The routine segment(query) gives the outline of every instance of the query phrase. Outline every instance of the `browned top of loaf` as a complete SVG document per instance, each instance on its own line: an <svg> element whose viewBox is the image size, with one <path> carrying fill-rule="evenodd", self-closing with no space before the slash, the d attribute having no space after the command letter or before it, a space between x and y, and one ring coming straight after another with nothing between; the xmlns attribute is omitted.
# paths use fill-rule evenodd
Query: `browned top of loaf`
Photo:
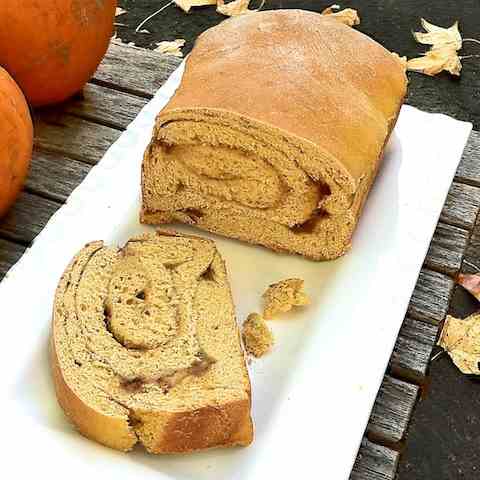
<svg viewBox="0 0 480 480"><path fill-rule="evenodd" d="M194 108L222 109L268 124L321 146L342 165L355 181L375 169L391 124L403 99L406 88L406 78L404 68L394 56L379 44L365 35L326 16L300 10L276 10L244 15L229 19L201 34L188 60L182 82L176 93L162 113L175 109Z"/></svg>

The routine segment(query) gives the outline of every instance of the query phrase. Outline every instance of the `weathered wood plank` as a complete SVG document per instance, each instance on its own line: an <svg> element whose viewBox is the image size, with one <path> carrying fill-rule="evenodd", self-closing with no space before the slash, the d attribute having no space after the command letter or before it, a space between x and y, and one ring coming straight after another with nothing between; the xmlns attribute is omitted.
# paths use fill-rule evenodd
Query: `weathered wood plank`
<svg viewBox="0 0 480 480"><path fill-rule="evenodd" d="M399 460L399 453L386 447L380 446L373 443L364 438L362 443L350 476L350 480L394 480Z"/></svg>
<svg viewBox="0 0 480 480"><path fill-rule="evenodd" d="M463 228L467 229L471 229L475 222L480 205L480 188L473 186L454 182L451 187L449 192L443 209L440 217L443 222Z"/></svg>
<svg viewBox="0 0 480 480"><path fill-rule="evenodd" d="M23 192L17 201L8 213L0 222L0 235L4 238L26 244L30 243L43 228L49 219L58 208L60 208L61 204L26 192Z"/></svg>
<svg viewBox="0 0 480 480"><path fill-rule="evenodd" d="M30 172L26 184L27 190L63 203L77 185L78 186L90 170L91 166L82 162L58 154L35 150L33 155ZM36 215L36 210L31 214Z"/></svg>
<svg viewBox="0 0 480 480"><path fill-rule="evenodd" d="M458 169L456 173L456 179L461 182L468 183L473 185L480 186L480 132L476 131L472 131L466 146Z"/></svg>
<svg viewBox="0 0 480 480"><path fill-rule="evenodd" d="M35 130L35 145L37 149L53 152L62 156L66 155L74 159L88 163L93 164L97 163L102 157L110 145L120 136L121 132L113 128L98 124L66 114L59 109L55 110L50 109L36 112L34 124Z"/></svg>
<svg viewBox="0 0 480 480"><path fill-rule="evenodd" d="M420 384L424 382L426 377L429 360L437 337L438 327L434 325L424 322L415 320L409 317L406 317L400 331L390 360L389 367L391 373L396 376L406 380Z"/></svg>
<svg viewBox="0 0 480 480"><path fill-rule="evenodd" d="M0 238L0 280L2 279L13 264L17 262L24 252L26 247L22 246L6 240Z"/></svg>
<svg viewBox="0 0 480 480"><path fill-rule="evenodd" d="M477 218L476 223L472 231L470 239L467 247L465 251L464 260L462 267L462 271L466 273L476 273L480 272L480 214Z"/></svg>
<svg viewBox="0 0 480 480"><path fill-rule="evenodd" d="M466 248L469 236L469 231L443 223L439 223L436 229L429 248L424 264L434 270L444 273L453 274L457 272L460 268L463 254Z"/></svg>
<svg viewBox="0 0 480 480"><path fill-rule="evenodd" d="M419 387L394 378L390 376L386 375L379 391L372 411L367 429L367 435L370 440L376 443L393 446L397 445L404 438L419 392Z"/></svg>
<svg viewBox="0 0 480 480"><path fill-rule="evenodd" d="M417 319L437 324L443 320L448 310L449 300L454 284L452 279L440 273L424 269L420 273L418 280L412 295L408 310L409 314Z"/></svg>
<svg viewBox="0 0 480 480"><path fill-rule="evenodd" d="M106 55L94 76L94 82L105 86L148 98L152 97L181 62L181 59L175 57L162 55L146 50L117 44L112 42Z"/></svg>
<svg viewBox="0 0 480 480"><path fill-rule="evenodd" d="M82 97L78 96L63 104L64 111L80 117L89 120L118 129L125 129L128 125L137 115L141 109L148 101L144 98L114 90L99 85L87 84L84 89Z"/></svg>

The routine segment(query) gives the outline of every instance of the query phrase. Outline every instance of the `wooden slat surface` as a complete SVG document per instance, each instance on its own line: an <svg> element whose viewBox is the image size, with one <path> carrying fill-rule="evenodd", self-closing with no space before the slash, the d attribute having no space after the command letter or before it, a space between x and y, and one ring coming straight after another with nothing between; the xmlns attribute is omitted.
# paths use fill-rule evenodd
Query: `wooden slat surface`
<svg viewBox="0 0 480 480"><path fill-rule="evenodd" d="M66 155L77 160L92 164L96 164L100 160L107 149L122 134L119 130L103 125L95 123L61 112L49 111L36 112L34 121L35 135L35 145L37 149L44 150L59 154L60 158Z"/></svg>
<svg viewBox="0 0 480 480"><path fill-rule="evenodd" d="M480 204L480 188L473 186L454 182L451 187L448 195L440 218L443 222L463 228L470 229L474 225Z"/></svg>
<svg viewBox="0 0 480 480"><path fill-rule="evenodd" d="M390 361L389 368L393 375L419 384L424 382L426 377L429 360L436 340L438 327L434 325L407 317L404 322L401 329Z"/></svg>
<svg viewBox="0 0 480 480"><path fill-rule="evenodd" d="M25 251L25 247L9 241L0 238L0 279L4 277L4 276L12 265L18 261L18 260Z"/></svg>
<svg viewBox="0 0 480 480"><path fill-rule="evenodd" d="M394 480L399 460L399 453L390 449L373 443L365 438L362 443L349 480ZM321 460L320 451L319 453L319 463Z"/></svg>
<svg viewBox="0 0 480 480"><path fill-rule="evenodd" d="M74 115L120 129L125 129L128 125L136 116L142 107L146 104L148 100L127 93L121 92L95 84L87 84L83 92L83 98L77 97L65 103L65 111Z"/></svg>
<svg viewBox="0 0 480 480"><path fill-rule="evenodd" d="M480 186L480 132L476 131L472 131L467 144L464 150L462 158L458 169L456 173L456 179L462 182L477 186Z"/></svg>
<svg viewBox="0 0 480 480"><path fill-rule="evenodd" d="M34 150L33 155L30 172L26 184L28 191L60 202L64 202L76 186L80 184L90 170L91 166L82 162L73 159L67 156L44 151Z"/></svg>
<svg viewBox="0 0 480 480"><path fill-rule="evenodd" d="M469 243L465 251L464 262L462 268L462 272L472 273L476 273L480 272L480 267L478 259L479 254L480 250L480 214L477 218L476 224L472 230L472 231Z"/></svg>
<svg viewBox="0 0 480 480"><path fill-rule="evenodd" d="M43 229L51 215L61 206L57 202L34 195L27 192L23 192L17 201L0 223L0 237L19 242L25 245L30 244L34 238Z"/></svg>
<svg viewBox="0 0 480 480"><path fill-rule="evenodd" d="M420 274L416 286L412 295L408 311L410 315L417 319L437 324L443 320L448 310L450 296L455 282L449 277L440 273L424 269Z"/></svg>
<svg viewBox="0 0 480 480"><path fill-rule="evenodd" d="M385 377L375 402L367 429L367 435L370 440L376 443L390 445L394 447L398 445L404 438L419 392L419 387L387 375Z"/></svg>
<svg viewBox="0 0 480 480"><path fill-rule="evenodd" d="M181 61L177 58L163 57L151 52L119 45L112 45L93 81L85 89L84 98L78 97L64 104L61 109L45 109L35 114L36 144L27 190L0 225L0 278L40 231L51 216L115 140ZM467 245L470 232L475 223L480 204L480 134L474 132L465 151L454 183L451 188L409 307L409 313L400 332L385 379L379 392L367 431L370 440L394 447L404 438L418 392L418 387L412 383L421 384L425 378L428 362L437 332L437 324L444 318L453 286L452 276L459 270L464 251L467 259L471 248L480 248L480 230L477 226L472 238L472 247ZM390 448L373 443L365 437L351 476L352 480L389 480L394 478L399 454Z"/></svg>
<svg viewBox="0 0 480 480"><path fill-rule="evenodd" d="M425 260L425 265L429 268L444 273L451 274L455 274L460 268L462 257L467 245L469 237L469 231L467 230L440 222L437 226L435 233L433 237Z"/></svg>
<svg viewBox="0 0 480 480"><path fill-rule="evenodd" d="M159 55L150 51L116 44L112 43L108 52L94 76L94 82L116 89L124 91L148 98L152 97L158 89L162 86L166 79L181 62L181 60L175 57Z"/></svg>

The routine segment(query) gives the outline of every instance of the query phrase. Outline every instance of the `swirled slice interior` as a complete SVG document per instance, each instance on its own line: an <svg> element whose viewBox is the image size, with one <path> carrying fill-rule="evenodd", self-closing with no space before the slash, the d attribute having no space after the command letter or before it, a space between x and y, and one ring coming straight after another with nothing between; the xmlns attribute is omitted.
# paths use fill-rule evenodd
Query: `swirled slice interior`
<svg viewBox="0 0 480 480"><path fill-rule="evenodd" d="M250 417L250 385L235 319L233 303L223 262L212 241L204 239L159 232L129 240L123 248L109 247L100 242L90 243L81 250L64 273L57 289L53 319L52 364L58 400L67 415L83 435L114 448L128 450L139 441L152 453L184 452L217 446L246 445L252 441L252 425Z"/></svg>

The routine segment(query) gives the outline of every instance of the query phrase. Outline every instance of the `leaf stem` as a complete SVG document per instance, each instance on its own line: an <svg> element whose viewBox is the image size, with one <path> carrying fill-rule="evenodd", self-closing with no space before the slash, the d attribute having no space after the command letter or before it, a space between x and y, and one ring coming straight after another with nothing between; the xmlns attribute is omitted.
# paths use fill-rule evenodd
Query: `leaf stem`
<svg viewBox="0 0 480 480"><path fill-rule="evenodd" d="M150 20L161 12L168 7L174 3L174 0L172 0L158 10L156 11L146 18L136 27L135 32L138 33L141 28Z"/></svg>
<svg viewBox="0 0 480 480"><path fill-rule="evenodd" d="M476 58L480 58L480 54L473 54L469 55L461 56L459 58L463 60L463 59Z"/></svg>
<svg viewBox="0 0 480 480"><path fill-rule="evenodd" d="M430 363L434 362L436 360L441 356L446 353L446 350L441 350L435 354L430 360Z"/></svg>
<svg viewBox="0 0 480 480"><path fill-rule="evenodd" d="M465 42L470 42L480 44L480 40L472 38L465 38L467 39L462 39L463 44Z"/></svg>
<svg viewBox="0 0 480 480"><path fill-rule="evenodd" d="M480 268L476 265L475 264L464 259L463 262L466 265L474 269L478 272L480 271ZM463 56L462 58L464 58Z"/></svg>

